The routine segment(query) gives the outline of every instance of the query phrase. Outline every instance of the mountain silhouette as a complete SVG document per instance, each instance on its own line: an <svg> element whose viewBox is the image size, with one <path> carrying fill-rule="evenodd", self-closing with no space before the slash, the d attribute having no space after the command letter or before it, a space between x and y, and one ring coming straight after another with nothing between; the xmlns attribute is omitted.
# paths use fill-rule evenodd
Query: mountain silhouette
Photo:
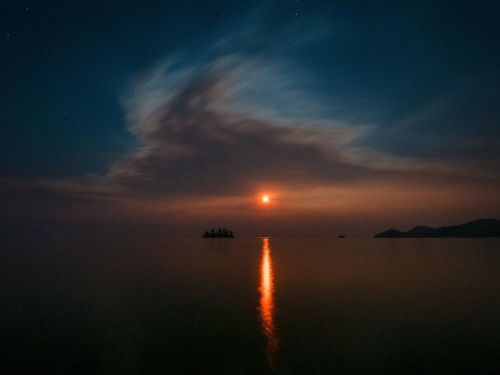
<svg viewBox="0 0 500 375"><path fill-rule="evenodd" d="M419 225L406 232L394 229L390 229L375 235L374 238L400 238L433 237L500 237L500 220L484 218L476 220L460 225L446 226L435 228L432 227Z"/></svg>

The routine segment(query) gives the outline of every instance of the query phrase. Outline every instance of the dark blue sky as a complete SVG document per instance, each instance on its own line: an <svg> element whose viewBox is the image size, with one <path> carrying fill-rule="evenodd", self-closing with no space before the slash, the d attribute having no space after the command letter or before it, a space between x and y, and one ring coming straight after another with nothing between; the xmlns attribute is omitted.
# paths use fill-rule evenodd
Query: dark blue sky
<svg viewBox="0 0 500 375"><path fill-rule="evenodd" d="M373 174L417 169L433 183L443 170L467 180L480 178L498 188L500 157L500 3L496 1L290 1L42 1L19 1L1 3L1 121L2 125L0 177L7 181L105 179L126 186L136 192L174 191L162 180L165 175L171 180L179 168L190 171L181 185L195 191L194 181L203 180L203 173L188 163L171 165L163 150L176 150L176 160L181 157L180 149L238 158L234 151L214 141L194 142L187 129L181 140L172 119L188 124L194 108L186 109L186 102L201 98L214 115L213 124L241 122L227 116L256 122L252 132L264 123L272 129L288 129L286 150L297 146L315 148L348 164L336 169L341 181L358 179L373 181ZM295 186L310 178L317 184L337 183L323 180L332 167L311 154L291 165L282 164L282 170L317 170L310 175L297 176ZM277 171L271 170L237 178L254 178L261 183ZM128 179L131 174L145 176L152 186ZM238 138L242 145L261 150L261 144ZM270 183L290 183L296 174L285 176ZM233 166L250 162L246 155ZM138 156L141 150L149 152L148 157ZM283 147L283 135L275 139ZM394 180L406 180L400 174Z"/></svg>

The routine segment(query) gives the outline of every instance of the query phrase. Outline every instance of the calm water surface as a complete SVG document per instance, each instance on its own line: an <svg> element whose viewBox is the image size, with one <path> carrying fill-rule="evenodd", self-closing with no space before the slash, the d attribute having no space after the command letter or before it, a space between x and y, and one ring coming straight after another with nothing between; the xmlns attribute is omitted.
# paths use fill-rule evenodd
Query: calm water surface
<svg viewBox="0 0 500 375"><path fill-rule="evenodd" d="M96 238L89 237L4 244L2 252L2 294L0 374L48 373L61 374L357 374L499 374L500 364L500 239L215 239L168 240Z"/></svg>

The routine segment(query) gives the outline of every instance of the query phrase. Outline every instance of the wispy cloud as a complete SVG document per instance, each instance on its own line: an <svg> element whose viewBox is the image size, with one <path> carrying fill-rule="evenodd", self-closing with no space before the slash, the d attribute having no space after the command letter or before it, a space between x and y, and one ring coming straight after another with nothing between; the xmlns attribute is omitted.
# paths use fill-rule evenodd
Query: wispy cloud
<svg viewBox="0 0 500 375"><path fill-rule="evenodd" d="M278 184L304 185L345 183L360 180L380 179L401 170L425 169L425 165L409 158L397 158L357 145L357 141L364 136L366 127L331 121L315 122L314 118L302 121L269 115L257 110L253 116L251 107L245 107L243 91L258 81L262 90L270 79L267 96L287 95L287 88L272 81L277 78L272 72L267 76L263 70L235 55L221 56L202 65L177 67L175 60L167 60L132 83L130 91L123 101L129 123L129 129L138 139L138 147L128 155L114 164L108 175L109 181L139 193L149 193L181 196L187 194L225 194L252 190L258 186ZM307 106L308 102L305 96L302 105ZM298 104L290 102L291 107Z"/></svg>

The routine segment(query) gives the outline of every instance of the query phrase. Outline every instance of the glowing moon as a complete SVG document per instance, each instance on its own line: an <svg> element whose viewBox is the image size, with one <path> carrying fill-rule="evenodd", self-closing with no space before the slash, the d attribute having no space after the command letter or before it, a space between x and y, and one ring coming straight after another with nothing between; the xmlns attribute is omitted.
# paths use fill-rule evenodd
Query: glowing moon
<svg viewBox="0 0 500 375"><path fill-rule="evenodd" d="M262 195L261 200L262 203L264 204L268 204L270 201L270 199L268 195Z"/></svg>

